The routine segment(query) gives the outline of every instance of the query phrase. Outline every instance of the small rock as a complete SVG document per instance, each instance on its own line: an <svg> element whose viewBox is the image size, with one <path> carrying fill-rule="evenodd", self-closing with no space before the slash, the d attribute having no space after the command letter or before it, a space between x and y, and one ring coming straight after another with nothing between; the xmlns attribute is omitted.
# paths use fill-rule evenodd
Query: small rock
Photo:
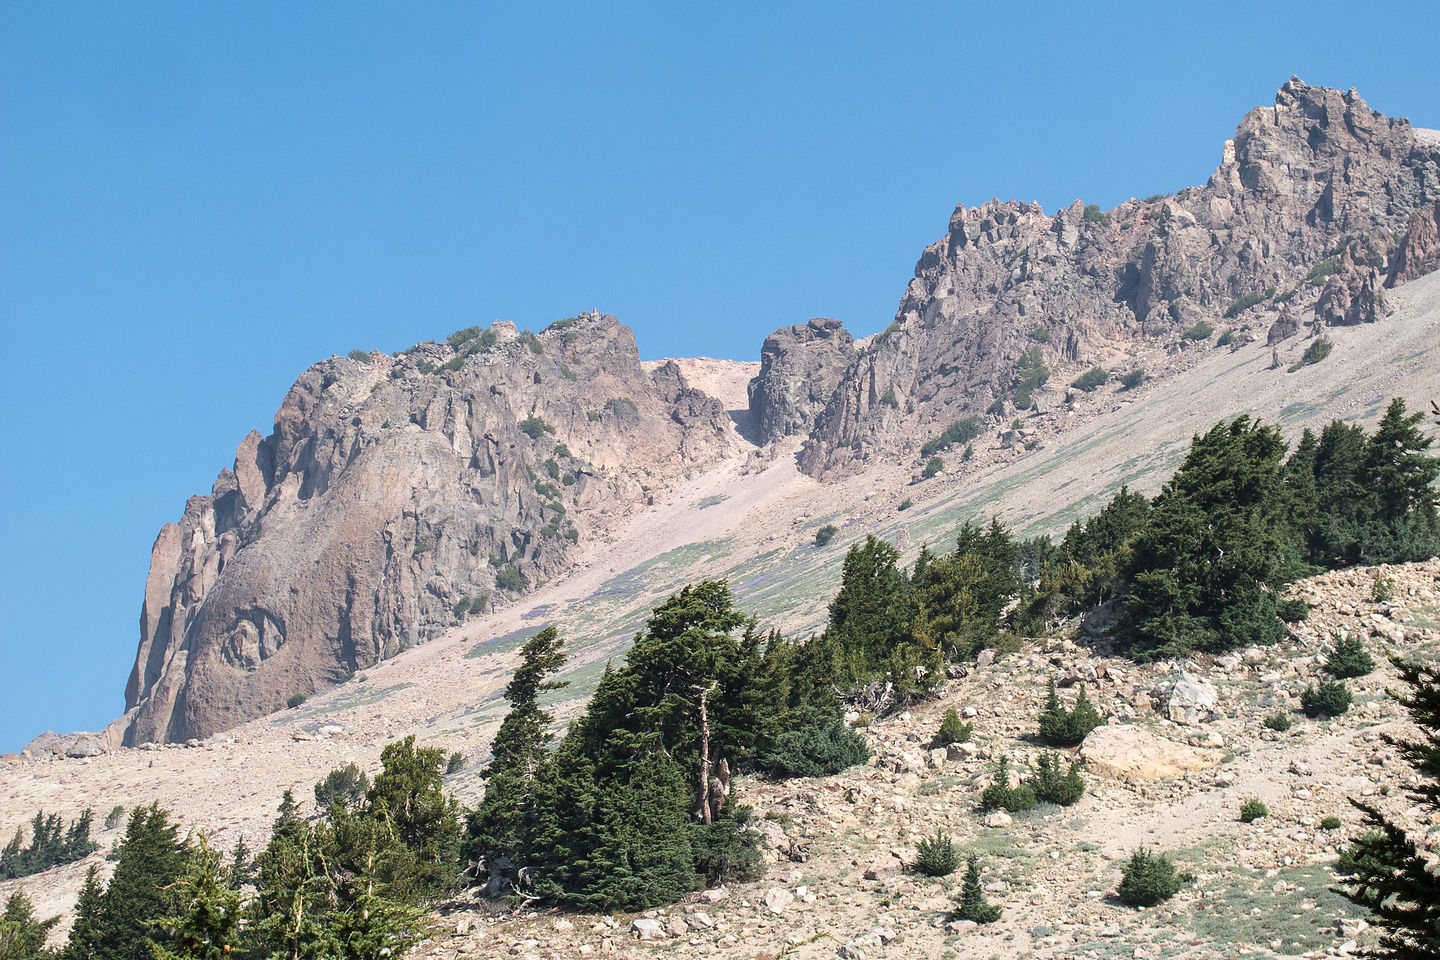
<svg viewBox="0 0 1440 960"><path fill-rule="evenodd" d="M788 890L778 887L772 887L765 893L765 905L773 913L778 915L783 913L794 901L794 897Z"/></svg>
<svg viewBox="0 0 1440 960"><path fill-rule="evenodd" d="M636 918L631 925L631 932L637 938L643 941L664 939L665 934L661 924L656 920L648 918Z"/></svg>
<svg viewBox="0 0 1440 960"><path fill-rule="evenodd" d="M987 816L984 821L985 827L995 828L1004 827L1013 823L1013 818L1003 811L995 811Z"/></svg>

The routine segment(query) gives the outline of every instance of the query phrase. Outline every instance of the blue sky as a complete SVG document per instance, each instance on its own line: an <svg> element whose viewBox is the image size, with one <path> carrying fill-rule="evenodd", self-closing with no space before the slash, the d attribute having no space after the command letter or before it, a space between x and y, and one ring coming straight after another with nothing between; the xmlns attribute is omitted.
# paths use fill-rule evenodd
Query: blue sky
<svg viewBox="0 0 1440 960"><path fill-rule="evenodd" d="M860 336L888 324L922 247L942 235L952 206L997 197L1039 201L1049 210L1080 197L1103 206L1204 181L1245 110L1268 102L1287 77L1359 90L1377 109L1440 128L1440 89L1434 60L1440 17L1434 2L1374 3L1360 16L1354 4L740 3L505 4L491 3L87 4L37 1L0 4L0 315L8 364L1 385L0 525L0 750L14 749L41 730L97 729L121 711L150 547L161 524L180 517L186 495L206 492L246 431L268 427L288 384L312 361L356 347L393 350L498 318L533 327L596 306L634 327L643 356L705 355L754 360L768 331L818 315L838 316Z"/></svg>

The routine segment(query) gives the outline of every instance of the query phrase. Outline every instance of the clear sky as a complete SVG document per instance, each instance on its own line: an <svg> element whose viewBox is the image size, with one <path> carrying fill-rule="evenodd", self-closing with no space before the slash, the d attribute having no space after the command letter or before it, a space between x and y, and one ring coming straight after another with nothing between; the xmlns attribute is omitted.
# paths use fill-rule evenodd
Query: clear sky
<svg viewBox="0 0 1440 960"><path fill-rule="evenodd" d="M1358 88L1376 109L1440 128L1439 12L1434 1L1355 3L746 3L89 3L16 0L0 5L0 310L6 371L0 379L0 752L44 730L97 729L121 712L150 548L161 523L179 518L187 495L205 493L248 429L266 432L288 385L312 361L356 347L392 350L500 318L531 328L594 306L633 326L645 358L690 354L754 360L768 331L818 315L838 316L859 336L889 322L922 247L943 234L952 206L997 197L1040 201L1048 211L1080 197L1103 206L1204 181L1245 110L1268 102L1292 72L1311 83Z"/></svg>

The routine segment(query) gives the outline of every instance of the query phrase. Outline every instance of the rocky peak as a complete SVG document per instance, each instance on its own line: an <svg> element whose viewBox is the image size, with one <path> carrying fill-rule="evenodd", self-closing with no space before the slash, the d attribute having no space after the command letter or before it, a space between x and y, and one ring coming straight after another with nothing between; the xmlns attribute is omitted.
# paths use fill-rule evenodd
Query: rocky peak
<svg viewBox="0 0 1440 960"><path fill-rule="evenodd" d="M815 318L806 323L778 329L767 338L762 347L760 372L748 385L749 410L761 443L769 443L789 435L807 435L815 425L815 417L824 407L855 354L853 338L837 319Z"/></svg>
<svg viewBox="0 0 1440 960"><path fill-rule="evenodd" d="M1268 315L1280 310L1282 290L1309 307L1330 272L1321 322L1363 322L1383 316L1386 307L1377 281L1399 230L1440 198L1440 142L1371 109L1356 92L1313 87L1294 77L1279 90L1273 106L1253 109L1244 117L1207 184L1164 197L1128 201L1107 212L1078 200L1050 217L1034 204L995 201L954 210L945 236L924 249L889 330L859 353L830 397L802 453L802 469L821 479L855 473L868 456L912 453L960 416L1048 409L1065 399L1028 381L1041 372L1123 361L1146 343L1182 348L1181 333L1201 321L1221 322L1253 305ZM1429 249L1423 217L1416 227L1415 250ZM880 401L886 397L905 398L898 409ZM1333 260L1343 252L1350 260L1337 268Z"/></svg>
<svg viewBox="0 0 1440 960"><path fill-rule="evenodd" d="M232 469L222 471L208 496L191 497L179 522L164 525L154 544L141 615L141 641L126 692L127 712L111 731L128 744L202 737L258 716L425 640L567 569L584 537L650 500L654 486L727 454L735 440L721 403L691 388L673 363L650 370L641 365L632 332L612 316L591 312L555 323L536 335L505 323L459 331L445 342L422 343L398 356L333 357L308 368L289 389L267 438L254 431L240 443Z"/></svg>

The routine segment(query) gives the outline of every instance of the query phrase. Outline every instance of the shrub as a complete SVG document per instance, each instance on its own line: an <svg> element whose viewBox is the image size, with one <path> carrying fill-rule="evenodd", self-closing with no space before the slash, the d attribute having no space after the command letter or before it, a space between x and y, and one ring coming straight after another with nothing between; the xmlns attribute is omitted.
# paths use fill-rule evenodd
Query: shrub
<svg viewBox="0 0 1440 960"><path fill-rule="evenodd" d="M534 354L539 355L544 353L544 349L543 345L536 335L532 331L526 330L521 330L518 335L517 340L526 345Z"/></svg>
<svg viewBox="0 0 1440 960"><path fill-rule="evenodd" d="M356 361L368 363L370 359L370 355L368 351L362 350L357 348L350 350L347 354L348 358Z"/></svg>
<svg viewBox="0 0 1440 960"><path fill-rule="evenodd" d="M518 428L533 440L538 438L545 433L554 433L554 428L539 416L530 416L519 422Z"/></svg>
<svg viewBox="0 0 1440 960"><path fill-rule="evenodd" d="M1276 601L1276 614L1283 621L1289 623L1295 623L1307 620L1309 615L1310 609L1307 603L1298 597Z"/></svg>
<svg viewBox="0 0 1440 960"><path fill-rule="evenodd" d="M960 893L956 898L956 906L953 912L954 919L970 921L980 924L992 923L1001 917L1001 909L989 904L985 898L976 857L972 855L968 858L966 875Z"/></svg>
<svg viewBox="0 0 1440 960"><path fill-rule="evenodd" d="M817 530L814 537L814 544L818 547L824 547L832 540L838 531L838 528L832 524L826 524Z"/></svg>
<svg viewBox="0 0 1440 960"><path fill-rule="evenodd" d="M1127 390L1133 389L1142 383L1146 376L1143 368L1137 368L1128 372L1120 377L1120 381L1123 388Z"/></svg>
<svg viewBox="0 0 1440 960"><path fill-rule="evenodd" d="M1232 303L1223 314L1227 318L1233 318L1242 312L1273 297L1277 291L1273 286L1262 292L1254 292L1243 295Z"/></svg>
<svg viewBox="0 0 1440 960"><path fill-rule="evenodd" d="M1267 716L1264 721L1264 725L1270 729L1279 732L1284 732L1289 730L1293 725L1293 720L1287 713L1281 712L1276 712Z"/></svg>
<svg viewBox="0 0 1440 960"><path fill-rule="evenodd" d="M460 771L465 767L465 757L461 752L456 751L451 753L448 759L445 774L451 775Z"/></svg>
<svg viewBox="0 0 1440 960"><path fill-rule="evenodd" d="M865 762L870 754L862 737L846 725L840 716L814 721L780 734L770 749L759 758L759 765L773 776L782 778L828 776Z"/></svg>
<svg viewBox="0 0 1440 960"><path fill-rule="evenodd" d="M1203 340L1208 338L1214 331L1214 326L1210 323L1202 320L1182 332L1181 337L1187 340Z"/></svg>
<svg viewBox="0 0 1440 960"><path fill-rule="evenodd" d="M1375 852L1384 850L1388 840L1384 831L1369 828L1358 834L1353 842L1341 850L1335 869L1337 875L1348 876L1363 873L1387 873L1393 871L1393 866L1381 859L1376 859Z"/></svg>
<svg viewBox="0 0 1440 960"><path fill-rule="evenodd" d="M1234 331L1229 328L1224 328L1216 341L1216 347L1231 346L1235 341Z"/></svg>
<svg viewBox="0 0 1440 960"><path fill-rule="evenodd" d="M1082 684L1074 707L1068 711L1060 704L1053 678L1049 682L1047 702L1039 715L1039 736L1048 746L1069 747L1078 745L1095 727L1102 725L1103 719L1088 699L1085 688Z"/></svg>
<svg viewBox="0 0 1440 960"><path fill-rule="evenodd" d="M1110 375L1103 367L1095 366L1070 383L1072 387L1087 392L1091 392L1108 381Z"/></svg>
<svg viewBox="0 0 1440 960"><path fill-rule="evenodd" d="M1338 717L1347 711L1353 700L1351 693L1342 683L1334 681L1323 681L1318 684L1311 684L1303 691L1300 698L1302 709L1308 717L1313 719L1324 717Z"/></svg>
<svg viewBox="0 0 1440 960"><path fill-rule="evenodd" d="M911 498L906 498L897 505L897 511L904 511L913 506L913 502Z"/></svg>
<svg viewBox="0 0 1440 960"><path fill-rule="evenodd" d="M542 481L535 484L535 491L543 497L553 499L558 499L561 493L560 488L554 484L547 481Z"/></svg>
<svg viewBox="0 0 1440 960"><path fill-rule="evenodd" d="M1385 577L1377 577L1372 581L1371 592L1371 601L1377 603L1387 603L1393 599L1395 583L1393 578Z"/></svg>
<svg viewBox="0 0 1440 960"><path fill-rule="evenodd" d="M879 402L894 409L898 409L899 406L897 398L893 388L886 390L884 394L880 397Z"/></svg>
<svg viewBox="0 0 1440 960"><path fill-rule="evenodd" d="M452 372L460 370L463 366L465 357L458 354L451 358L437 368L440 372Z"/></svg>
<svg viewBox="0 0 1440 960"><path fill-rule="evenodd" d="M315 783L314 794L318 810L327 811L337 803L352 808L358 808L366 796L370 788L369 777L353 762L341 768L332 769L322 781Z"/></svg>
<svg viewBox="0 0 1440 960"><path fill-rule="evenodd" d="M1327 830L1333 830L1340 829L1342 825L1342 821L1334 815L1323 817L1319 824L1320 829Z"/></svg>
<svg viewBox="0 0 1440 960"><path fill-rule="evenodd" d="M946 876L954 872L958 865L959 857L950 835L938 829L932 837L921 838L917 846L917 857L914 868L919 872L934 877Z"/></svg>
<svg viewBox="0 0 1440 960"><path fill-rule="evenodd" d="M606 405L606 409L618 416L624 408L628 408L631 413L637 413L638 409L636 404L630 397L616 397L607 401Z"/></svg>
<svg viewBox="0 0 1440 960"><path fill-rule="evenodd" d="M1086 204L1083 210L1083 219L1087 222L1101 224L1109 224L1109 216L1102 211L1097 204Z"/></svg>
<svg viewBox="0 0 1440 960"><path fill-rule="evenodd" d="M1005 412L1005 402L1003 398L996 398L986 410L986 415L997 416L1003 416Z"/></svg>
<svg viewBox="0 0 1440 960"><path fill-rule="evenodd" d="M1246 798L1240 807L1239 818L1243 823L1249 823L1267 816L1269 812L1267 806L1257 798Z"/></svg>
<svg viewBox="0 0 1440 960"><path fill-rule="evenodd" d="M111 809L104 822L104 829L109 830L116 829L122 822L125 818L126 813L125 808L121 805L117 804Z"/></svg>
<svg viewBox="0 0 1440 960"><path fill-rule="evenodd" d="M1356 637L1342 636L1336 643L1325 663L1325 670L1337 679L1355 678L1367 675L1375 669L1375 662L1365 649L1363 643Z"/></svg>
<svg viewBox="0 0 1440 960"><path fill-rule="evenodd" d="M944 463L943 459L937 456L932 456L926 463L922 471L921 475L923 479L929 479L935 476L944 469Z"/></svg>
<svg viewBox="0 0 1440 960"><path fill-rule="evenodd" d="M1083 796L1086 784L1079 774L1079 764L1075 761L1071 762L1067 772L1062 772L1060 756L1046 750L1037 760L1035 775L1032 780L1035 795L1041 801L1052 803L1061 806L1071 806Z"/></svg>
<svg viewBox="0 0 1440 960"><path fill-rule="evenodd" d="M479 326L471 326L457 330L446 338L447 344L453 349L459 349L471 341L481 338L483 334Z"/></svg>
<svg viewBox="0 0 1440 960"><path fill-rule="evenodd" d="M980 418L975 414L952 422L939 436L928 440L921 448L921 454L926 457L960 443L965 443L978 436L980 428Z"/></svg>
<svg viewBox="0 0 1440 960"><path fill-rule="evenodd" d="M470 595L463 595L452 607L452 614L457 617L463 617L468 611L472 602Z"/></svg>
<svg viewBox="0 0 1440 960"><path fill-rule="evenodd" d="M561 364L560 371L563 378L572 382L578 381L578 375L572 368L565 364Z"/></svg>
<svg viewBox="0 0 1440 960"><path fill-rule="evenodd" d="M1122 870L1122 879L1117 891L1120 900L1130 906L1153 906L1168 899L1178 892L1184 881L1176 872L1174 865L1165 855L1152 855L1143 848L1134 852Z"/></svg>
<svg viewBox="0 0 1440 960"><path fill-rule="evenodd" d="M301 693L296 693L289 697L286 703L287 707L293 709L303 704L307 698L305 694Z"/></svg>
<svg viewBox="0 0 1440 960"><path fill-rule="evenodd" d="M1333 342L1327 338L1321 337L1312 341L1303 354L1300 361L1301 366L1312 365L1318 363L1330 355L1333 348Z"/></svg>
<svg viewBox="0 0 1440 960"><path fill-rule="evenodd" d="M1029 331L1027 335L1030 339L1038 343L1048 343L1052 339L1048 329L1044 327L1037 327Z"/></svg>
<svg viewBox="0 0 1440 960"><path fill-rule="evenodd" d="M932 742L932 747L943 747L953 743L958 743L970 740L973 732L973 725L962 721L955 709L950 708L945 713L938 731Z"/></svg>
<svg viewBox="0 0 1440 960"><path fill-rule="evenodd" d="M997 765L994 775L994 781L981 792L980 804L981 810L992 810L1001 809L1011 812L1016 812L1033 809L1038 802L1035 792L1031 786L1023 783L1015 787L1009 786L1009 759L1003 756Z"/></svg>
<svg viewBox="0 0 1440 960"><path fill-rule="evenodd" d="M1313 286L1322 285L1326 278L1338 271L1338 265L1336 261L1327 259L1314 265L1305 277L1304 282Z"/></svg>
<svg viewBox="0 0 1440 960"><path fill-rule="evenodd" d="M496 571L495 582L498 589L514 592L520 592L528 587L528 580L515 566L504 566Z"/></svg>

